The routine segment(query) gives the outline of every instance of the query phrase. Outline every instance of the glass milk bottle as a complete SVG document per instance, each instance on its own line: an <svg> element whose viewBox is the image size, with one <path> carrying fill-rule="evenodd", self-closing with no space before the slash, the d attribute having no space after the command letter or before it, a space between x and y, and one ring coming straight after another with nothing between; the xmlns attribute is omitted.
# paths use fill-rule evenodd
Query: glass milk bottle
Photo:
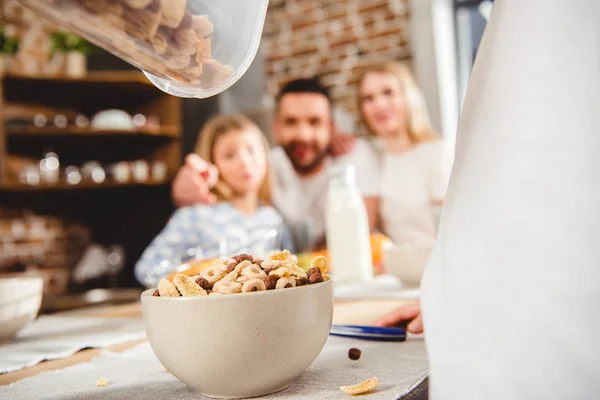
<svg viewBox="0 0 600 400"><path fill-rule="evenodd" d="M369 223L364 203L355 181L355 165L342 165L331 168L329 175L330 179L326 199L325 213L326 221L326 235L329 257L332 264L332 275L337 282L352 283L371 280L373 276Z"/></svg>

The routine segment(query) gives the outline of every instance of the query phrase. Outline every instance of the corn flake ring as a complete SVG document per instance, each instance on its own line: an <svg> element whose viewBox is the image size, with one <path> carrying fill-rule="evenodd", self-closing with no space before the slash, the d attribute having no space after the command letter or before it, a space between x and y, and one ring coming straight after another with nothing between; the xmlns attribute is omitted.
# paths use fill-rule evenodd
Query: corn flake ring
<svg viewBox="0 0 600 400"><path fill-rule="evenodd" d="M285 277L278 279L275 289L284 289L290 287L296 287L296 279L292 277Z"/></svg>
<svg viewBox="0 0 600 400"><path fill-rule="evenodd" d="M237 293L241 292L242 284L237 282L223 279L217 282L213 287L213 292L211 293L230 294Z"/></svg>
<svg viewBox="0 0 600 400"><path fill-rule="evenodd" d="M243 292L264 291L266 290L266 286L263 280L259 278L253 278L244 283L241 290Z"/></svg>
<svg viewBox="0 0 600 400"><path fill-rule="evenodd" d="M349 386L341 386L340 389L345 393L349 395L357 395L366 393L372 390L377 387L379 382L377 378L375 377L364 381L358 384Z"/></svg>
<svg viewBox="0 0 600 400"><path fill-rule="evenodd" d="M324 256L320 255L311 260L310 264L310 268L319 268L324 275L327 271L328 261Z"/></svg>
<svg viewBox="0 0 600 400"><path fill-rule="evenodd" d="M255 264L250 264L252 265L247 266L241 270L241 276L245 277L249 279L256 278L261 278L266 277L266 273L259 266Z"/></svg>
<svg viewBox="0 0 600 400"><path fill-rule="evenodd" d="M200 276L205 279L212 285L219 281L220 280L224 277L225 277L226 273L218 267L214 266L200 271Z"/></svg>

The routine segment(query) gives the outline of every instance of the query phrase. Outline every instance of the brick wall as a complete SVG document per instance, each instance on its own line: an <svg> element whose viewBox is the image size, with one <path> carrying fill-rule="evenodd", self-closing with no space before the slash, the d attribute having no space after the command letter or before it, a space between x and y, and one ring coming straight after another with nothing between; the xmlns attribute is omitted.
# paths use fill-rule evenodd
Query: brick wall
<svg viewBox="0 0 600 400"><path fill-rule="evenodd" d="M271 0L263 34L263 52L267 77L267 89L270 94L276 93L280 84L293 78L318 75L330 89L334 98L338 104L351 112L355 112L355 83L357 70L374 62L392 59L410 59L408 31L409 11L408 0Z"/></svg>

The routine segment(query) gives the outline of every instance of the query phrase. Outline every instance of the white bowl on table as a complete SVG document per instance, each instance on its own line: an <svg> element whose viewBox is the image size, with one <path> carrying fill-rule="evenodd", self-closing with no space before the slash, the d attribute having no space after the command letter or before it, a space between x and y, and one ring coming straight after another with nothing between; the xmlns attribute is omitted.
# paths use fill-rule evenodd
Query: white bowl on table
<svg viewBox="0 0 600 400"><path fill-rule="evenodd" d="M416 288L420 286L421 279L426 265L432 250L434 246L425 244L410 244L406 244L389 246L383 250L383 261L384 267L387 271L395 276L402 282L405 287Z"/></svg>
<svg viewBox="0 0 600 400"><path fill-rule="evenodd" d="M43 279L38 276L30 276L23 274L14 274L12 275L0 276L0 342L12 339L13 337L35 319L38 314L41 304L43 293Z"/></svg>
<svg viewBox="0 0 600 400"><path fill-rule="evenodd" d="M333 315L333 285L330 281L286 289L203 297L153 297L154 288L142 293L142 310L150 345L161 364L173 375L205 396L216 398L245 398L262 396L285 389L312 364L322 350L330 332Z"/></svg>

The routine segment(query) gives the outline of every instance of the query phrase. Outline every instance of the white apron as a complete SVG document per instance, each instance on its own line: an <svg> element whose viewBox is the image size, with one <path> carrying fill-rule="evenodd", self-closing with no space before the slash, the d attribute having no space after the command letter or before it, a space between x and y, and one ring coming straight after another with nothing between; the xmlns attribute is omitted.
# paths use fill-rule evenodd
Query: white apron
<svg viewBox="0 0 600 400"><path fill-rule="evenodd" d="M431 368L430 399L505 399L600 399L600 0L497 0L474 67L460 122L454 167L440 223L438 239L422 282L422 307Z"/></svg>

